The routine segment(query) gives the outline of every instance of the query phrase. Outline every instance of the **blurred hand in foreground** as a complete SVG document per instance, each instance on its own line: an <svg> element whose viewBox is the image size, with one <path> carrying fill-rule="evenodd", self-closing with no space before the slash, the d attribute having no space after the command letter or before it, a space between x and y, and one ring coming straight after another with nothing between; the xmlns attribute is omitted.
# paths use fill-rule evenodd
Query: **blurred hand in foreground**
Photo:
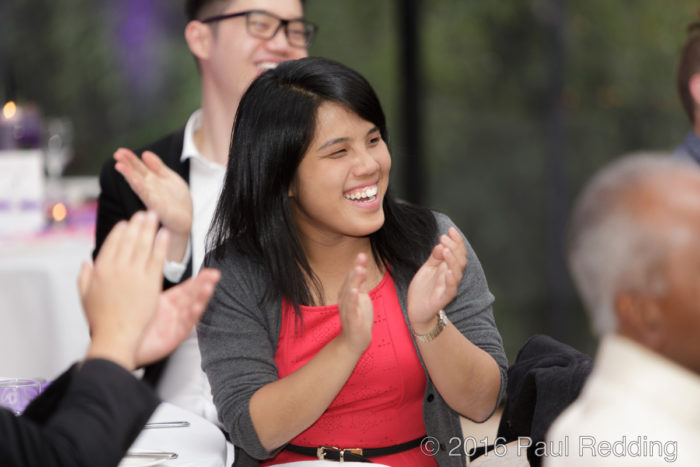
<svg viewBox="0 0 700 467"><path fill-rule="evenodd" d="M170 238L169 232L164 229L157 233L158 219L154 212L138 212L127 222L118 223L107 237L94 265L84 264L78 279L79 290L91 333L91 344L87 354L87 358L104 358L112 360L130 370L165 357L175 349L189 334L204 310L220 276L218 271L204 268L198 275L163 293L161 276L163 265Z"/></svg>

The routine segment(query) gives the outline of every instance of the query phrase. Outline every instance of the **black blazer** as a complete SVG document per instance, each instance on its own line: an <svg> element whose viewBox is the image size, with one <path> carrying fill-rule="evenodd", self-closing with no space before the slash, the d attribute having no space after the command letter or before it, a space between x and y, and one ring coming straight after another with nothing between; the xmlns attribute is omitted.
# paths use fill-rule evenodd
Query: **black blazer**
<svg viewBox="0 0 700 467"><path fill-rule="evenodd" d="M115 168L115 160L111 158L103 164L100 175L100 193L98 199L95 240L95 248L93 252L93 259L96 257L108 234L117 222L129 219L135 212L145 209L145 205L130 187L123 176ZM140 157L145 150L153 151L171 169L178 173L189 185L189 160L182 162L180 160L182 152L184 136L184 128L134 152ZM145 368L144 380L155 386L164 369L165 359ZM192 275L192 262L191 256L182 279L186 279ZM164 278L164 290L175 285Z"/></svg>
<svg viewBox="0 0 700 467"><path fill-rule="evenodd" d="M43 394L30 404L22 415L17 417L7 409L0 409L0 465L4 467L99 466L116 466L121 459L157 406L159 402L152 390L119 365L106 360L94 359L85 362L79 370L76 364L53 382Z"/></svg>

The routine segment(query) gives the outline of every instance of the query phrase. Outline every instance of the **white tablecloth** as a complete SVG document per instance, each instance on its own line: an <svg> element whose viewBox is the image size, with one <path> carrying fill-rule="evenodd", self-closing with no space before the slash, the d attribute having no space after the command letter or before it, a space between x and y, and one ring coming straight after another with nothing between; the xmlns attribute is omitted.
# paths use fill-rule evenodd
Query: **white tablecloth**
<svg viewBox="0 0 700 467"><path fill-rule="evenodd" d="M178 454L177 459L164 461L161 465L165 467L225 467L227 458L227 445L224 435L215 425L193 413L165 402L160 404L149 421L153 422L176 421L188 421L191 426L172 428L145 428L128 451L157 451L174 452Z"/></svg>
<svg viewBox="0 0 700 467"><path fill-rule="evenodd" d="M277 464L277 466L292 467L320 467L324 466L331 467L339 467L339 462L323 460L313 460L309 461L299 461L281 464ZM343 466L366 466L366 463L358 462L343 462ZM385 465L373 463L373 466L380 467L389 467Z"/></svg>
<svg viewBox="0 0 700 467"><path fill-rule="evenodd" d="M91 231L70 231L66 230L35 236L15 238L0 237L0 374L10 377L43 377L50 380L66 369L70 364L83 357L89 343L88 328L81 308L77 285L77 278L82 262L89 259L93 247L94 237Z"/></svg>

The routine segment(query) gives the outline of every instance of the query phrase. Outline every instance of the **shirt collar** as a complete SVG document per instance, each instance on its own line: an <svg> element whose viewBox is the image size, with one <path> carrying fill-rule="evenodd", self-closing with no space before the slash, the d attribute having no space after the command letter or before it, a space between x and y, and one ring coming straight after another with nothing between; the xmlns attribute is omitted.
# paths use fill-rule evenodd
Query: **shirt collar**
<svg viewBox="0 0 700 467"><path fill-rule="evenodd" d="M674 150L674 154L684 155L691 158L700 163L700 139L692 128L687 134L683 142Z"/></svg>
<svg viewBox="0 0 700 467"><path fill-rule="evenodd" d="M185 127L182 153L180 159L183 162L188 159L194 157L200 158L202 157L194 141L194 134L201 126L201 118L202 110L198 109L192 113L187 122Z"/></svg>

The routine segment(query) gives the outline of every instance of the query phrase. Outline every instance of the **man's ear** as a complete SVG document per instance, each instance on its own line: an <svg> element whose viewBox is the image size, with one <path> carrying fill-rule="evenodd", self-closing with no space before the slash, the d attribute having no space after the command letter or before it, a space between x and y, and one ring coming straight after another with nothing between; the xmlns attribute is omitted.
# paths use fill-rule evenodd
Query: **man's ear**
<svg viewBox="0 0 700 467"><path fill-rule="evenodd" d="M688 82L688 86L691 96L692 96L696 106L700 106L700 74L697 73L692 75Z"/></svg>
<svg viewBox="0 0 700 467"><path fill-rule="evenodd" d="M188 23L185 29L185 38L189 48L193 55L199 59L205 59L209 58L209 54L212 38L212 31L210 27L200 21L194 20Z"/></svg>
<svg viewBox="0 0 700 467"><path fill-rule="evenodd" d="M623 335L634 340L647 347L655 350L659 349L662 343L662 332L663 316L657 300L648 293L636 291L621 291L615 296L614 307L618 322L618 332Z"/></svg>

